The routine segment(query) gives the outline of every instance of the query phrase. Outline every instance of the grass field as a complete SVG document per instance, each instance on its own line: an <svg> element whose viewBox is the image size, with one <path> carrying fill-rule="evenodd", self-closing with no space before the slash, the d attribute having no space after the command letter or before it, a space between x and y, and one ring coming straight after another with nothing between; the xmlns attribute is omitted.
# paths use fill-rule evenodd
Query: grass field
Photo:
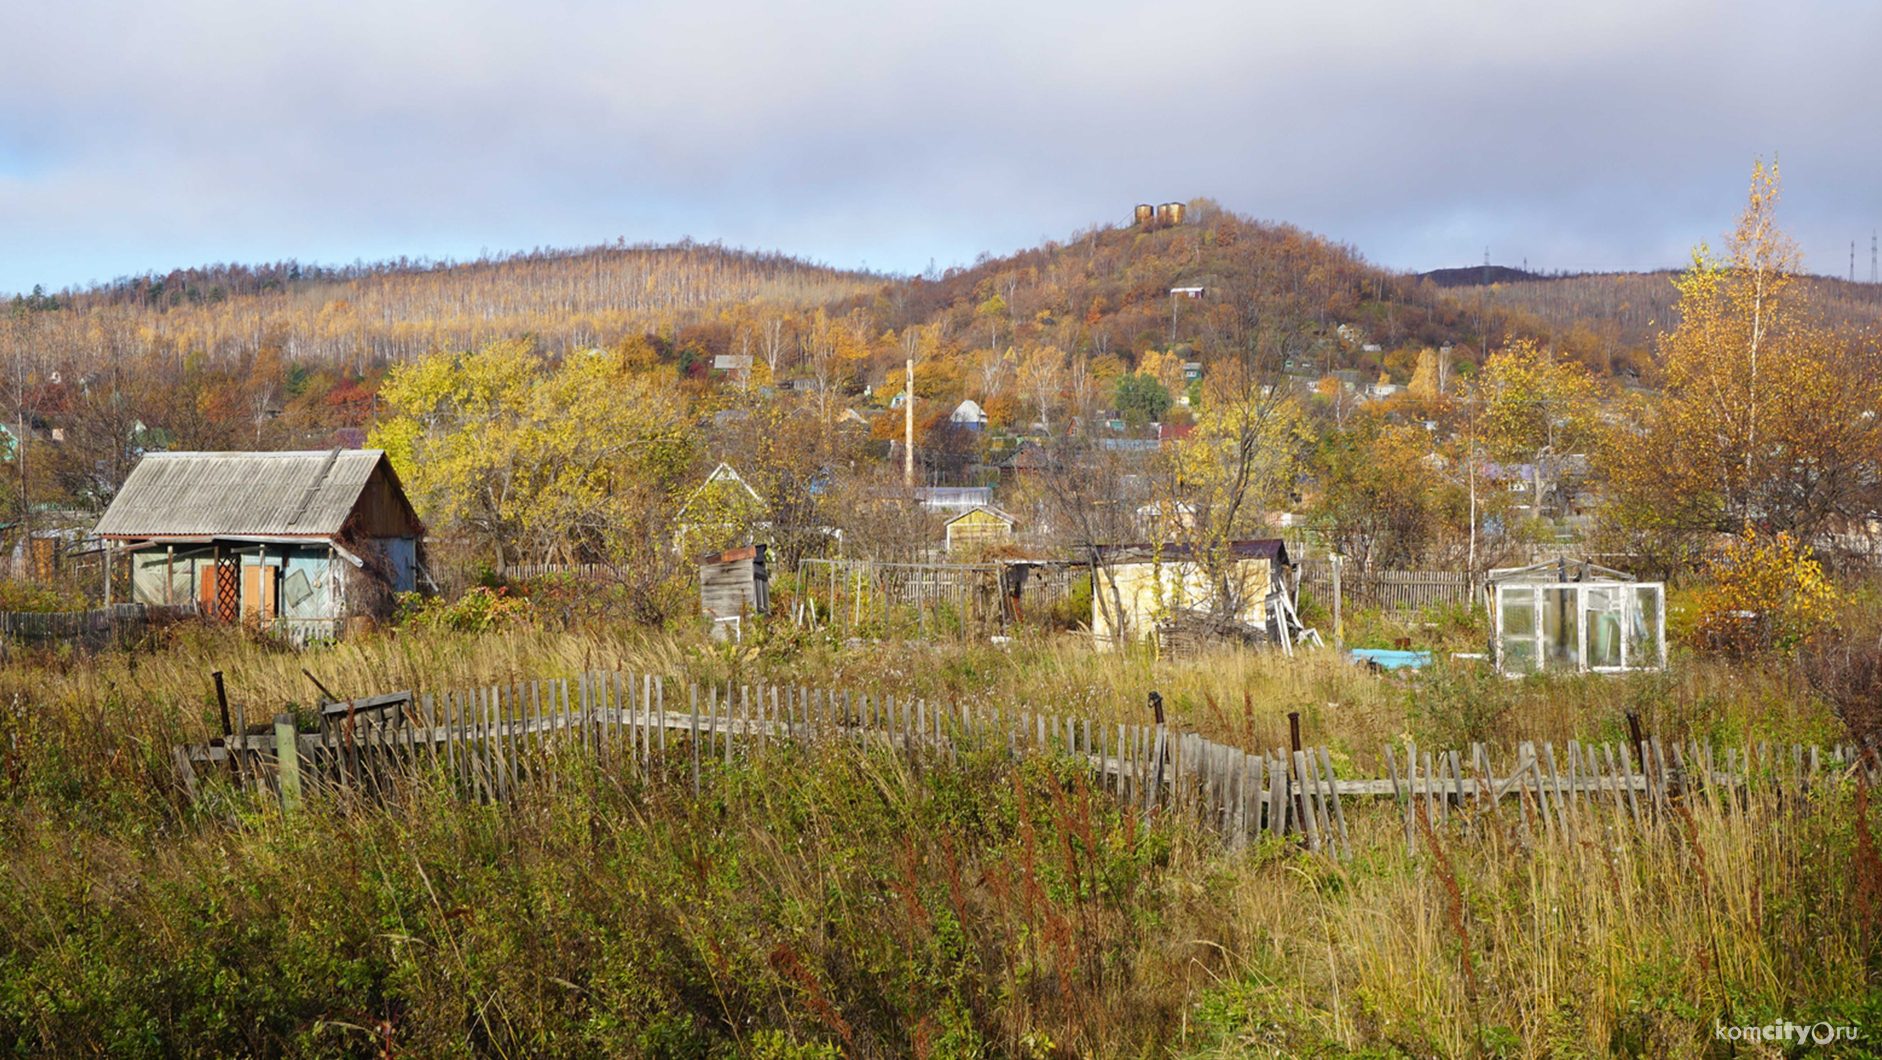
<svg viewBox="0 0 1882 1060"><path fill-rule="evenodd" d="M190 804L174 782L169 747L207 738L216 718L208 672L219 668L252 718L313 702L303 667L343 694L442 688L605 667L725 682L786 681L1143 723L1147 691L1161 691L1177 726L1256 748L1286 743L1286 712L1300 710L1308 737L1368 772L1385 743L1411 734L1423 746L1622 738L1628 708L1669 738L1832 742L1837 724L1784 667L1740 668L1682 658L1668 675L1511 682L1450 665L1418 677L1375 677L1328 656L1229 655L1179 661L1091 653L1082 643L1042 636L999 648L894 642L847 647L781 628L734 649L667 634L520 629L477 636L403 630L298 654L234 633L185 629L154 651L31 659L0 672L0 1054L167 1056L1681 1057L1806 1055L1770 1044L1715 1041L1714 1026L1826 1021L1882 1030L1882 876L1873 842L1878 816L1852 781L1824 784L1808 812L1766 799L1733 813L1704 802L1647 830L1585 828L1576 842L1497 819L1450 818L1407 857L1401 820L1383 805L1352 807L1354 859L1344 862L1273 843L1237 853L1177 817L1126 814L1071 761L981 749L954 769L922 768L885 752L780 748L709 770L701 799L686 784L630 781L569 762L566 782L503 808L465 803L438 778L417 777L395 805L314 804L296 816L214 781ZM1809 1049L1808 1055L1876 1055L1862 1040Z"/></svg>

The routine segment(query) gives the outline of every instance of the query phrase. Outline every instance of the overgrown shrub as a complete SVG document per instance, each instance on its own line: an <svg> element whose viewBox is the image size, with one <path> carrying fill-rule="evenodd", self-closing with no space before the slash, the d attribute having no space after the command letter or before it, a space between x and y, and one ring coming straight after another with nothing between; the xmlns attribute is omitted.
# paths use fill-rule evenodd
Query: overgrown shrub
<svg viewBox="0 0 1882 1060"><path fill-rule="evenodd" d="M1405 694L1407 714L1413 724L1414 735L1425 745L1443 749L1466 748L1474 742L1488 742L1504 735L1505 722L1519 705L1523 683L1504 676L1488 666L1440 658L1413 676Z"/></svg>
<svg viewBox="0 0 1882 1060"><path fill-rule="evenodd" d="M1074 579L1065 596L1053 602L1044 617L1046 626L1051 629L1074 631L1083 628L1089 629L1093 619L1093 592L1091 578L1087 575Z"/></svg>
<svg viewBox="0 0 1882 1060"><path fill-rule="evenodd" d="M1742 657L1769 652L1787 653L1832 622L1840 594L1808 551L1787 534L1765 535L1750 528L1708 557L1704 572L1708 582L1697 591L1693 636L1697 647L1729 656Z"/></svg>
<svg viewBox="0 0 1882 1060"><path fill-rule="evenodd" d="M424 597L416 593L401 594L395 621L419 627L470 633L483 633L534 620L537 610L529 599L511 594L507 586L494 589L475 585L454 601Z"/></svg>
<svg viewBox="0 0 1882 1060"><path fill-rule="evenodd" d="M1832 707L1857 741L1882 754L1882 605L1868 602L1842 608L1833 634L1815 637L1798 652L1798 667L1811 689Z"/></svg>
<svg viewBox="0 0 1882 1060"><path fill-rule="evenodd" d="M29 612L40 613L87 611L92 605L85 596L74 591L0 577L0 612Z"/></svg>

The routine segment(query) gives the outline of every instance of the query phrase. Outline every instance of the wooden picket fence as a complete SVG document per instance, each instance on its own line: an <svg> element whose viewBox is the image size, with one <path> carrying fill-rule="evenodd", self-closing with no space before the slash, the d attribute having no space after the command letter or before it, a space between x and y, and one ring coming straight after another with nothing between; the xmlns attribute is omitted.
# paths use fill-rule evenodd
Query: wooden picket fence
<svg viewBox="0 0 1882 1060"><path fill-rule="evenodd" d="M1408 852L1417 853L1420 828L1506 811L1528 828L1573 834L1604 806L1608 823L1642 827L1663 819L1670 807L1701 792L1735 801L1757 784L1788 800L1804 800L1825 774L1854 762L1854 748L1727 749L1716 756L1709 744L1669 744L1649 736L1634 747L1569 743L1560 757L1552 744L1520 744L1514 762L1497 763L1490 747L1422 753L1414 746L1384 748L1385 778L1340 778L1327 746L1251 751L1159 725L1115 724L1045 712L978 712L915 698L807 687L684 684L651 674L596 671L565 679L520 681L438 694L398 693L323 705L317 732L300 733L291 714L251 728L237 706L230 735L209 744L174 749L180 781L194 799L202 770L224 770L241 788L273 795L292 808L311 795L396 800L407 777L426 770L445 776L467 798L486 803L511 803L533 788L560 784L570 762L591 764L602 773L657 784L688 784L697 796L709 767L788 745L803 748L832 744L892 750L927 766L953 765L965 748L1003 747L1009 755L1054 754L1083 758L1102 790L1141 812L1191 815L1236 848L1271 837L1350 857L1347 806L1355 800L1394 799L1403 817Z"/></svg>
<svg viewBox="0 0 1882 1060"><path fill-rule="evenodd" d="M1408 854L1418 854L1420 834L1457 823L1476 826L1508 820L1531 838L1542 832L1574 839L1609 828L1651 829L1690 806L1804 809L1828 774L1860 768L1869 782L1882 778L1882 763L1853 746L1760 746L1715 750L1709 742L1666 742L1650 734L1635 745L1568 741L1560 758L1552 743L1519 743L1515 762L1498 765L1488 744L1473 744L1466 755L1456 751L1423 752L1408 742L1401 771L1398 747L1384 746L1385 778L1340 779L1335 774L1333 757L1326 747L1252 753L1189 734L1179 741L1179 789L1172 797L1198 807L1204 824L1221 829L1236 846L1257 834L1299 835L1309 849L1352 855L1344 804L1351 799L1390 797L1397 804Z"/></svg>
<svg viewBox="0 0 1882 1060"><path fill-rule="evenodd" d="M601 563L536 563L507 565L501 574L508 581L522 581L562 575L584 582L616 580L622 569L613 565ZM465 571L466 581L472 581L482 570Z"/></svg>
<svg viewBox="0 0 1882 1060"><path fill-rule="evenodd" d="M178 621L195 616L198 611L193 604L170 606L139 603L128 603L76 612L0 612L0 645L9 640L30 643L67 642L96 647L117 642L120 638L137 636L153 624Z"/></svg>
<svg viewBox="0 0 1882 1060"><path fill-rule="evenodd" d="M1348 605L1402 611L1469 602L1472 598L1472 581L1467 573L1452 571L1418 570L1383 570L1361 571L1349 563L1341 571L1341 595ZM1301 592L1330 609L1333 589L1332 567L1323 560L1306 560L1301 563Z"/></svg>

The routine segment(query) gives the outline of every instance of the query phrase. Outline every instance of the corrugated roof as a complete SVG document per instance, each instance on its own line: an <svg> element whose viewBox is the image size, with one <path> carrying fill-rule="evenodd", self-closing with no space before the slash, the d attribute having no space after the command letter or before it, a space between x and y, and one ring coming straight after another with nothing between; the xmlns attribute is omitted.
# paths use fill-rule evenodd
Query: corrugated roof
<svg viewBox="0 0 1882 1060"><path fill-rule="evenodd" d="M180 535L217 536L267 535L328 536L338 534L384 454L382 450L334 450L328 451L252 452L170 452L146 454L132 471L95 530L100 536L145 537Z"/></svg>

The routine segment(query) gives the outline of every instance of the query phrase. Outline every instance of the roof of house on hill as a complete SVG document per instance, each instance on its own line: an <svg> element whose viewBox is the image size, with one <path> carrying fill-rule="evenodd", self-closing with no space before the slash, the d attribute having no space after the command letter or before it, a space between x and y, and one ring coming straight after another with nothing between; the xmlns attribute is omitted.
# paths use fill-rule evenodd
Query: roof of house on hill
<svg viewBox="0 0 1882 1060"><path fill-rule="evenodd" d="M93 533L111 537L244 536L330 537L340 533L376 470L382 467L403 504L403 491L382 449L347 450L339 448L323 451L249 452L167 452L146 454L131 472Z"/></svg>
<svg viewBox="0 0 1882 1060"><path fill-rule="evenodd" d="M1041 446L1030 440L1026 440L1015 451L996 465L1001 468L1015 470L1043 470L1052 468L1055 462L1050 454Z"/></svg>
<svg viewBox="0 0 1882 1060"><path fill-rule="evenodd" d="M1018 517L991 504L982 504L958 513L945 520L945 525L950 525L981 514L989 515L1013 527L1017 527L1019 521Z"/></svg>
<svg viewBox="0 0 1882 1060"><path fill-rule="evenodd" d="M950 415L950 421L956 423L986 423L989 417L980 404L970 398L962 401L953 411Z"/></svg>

